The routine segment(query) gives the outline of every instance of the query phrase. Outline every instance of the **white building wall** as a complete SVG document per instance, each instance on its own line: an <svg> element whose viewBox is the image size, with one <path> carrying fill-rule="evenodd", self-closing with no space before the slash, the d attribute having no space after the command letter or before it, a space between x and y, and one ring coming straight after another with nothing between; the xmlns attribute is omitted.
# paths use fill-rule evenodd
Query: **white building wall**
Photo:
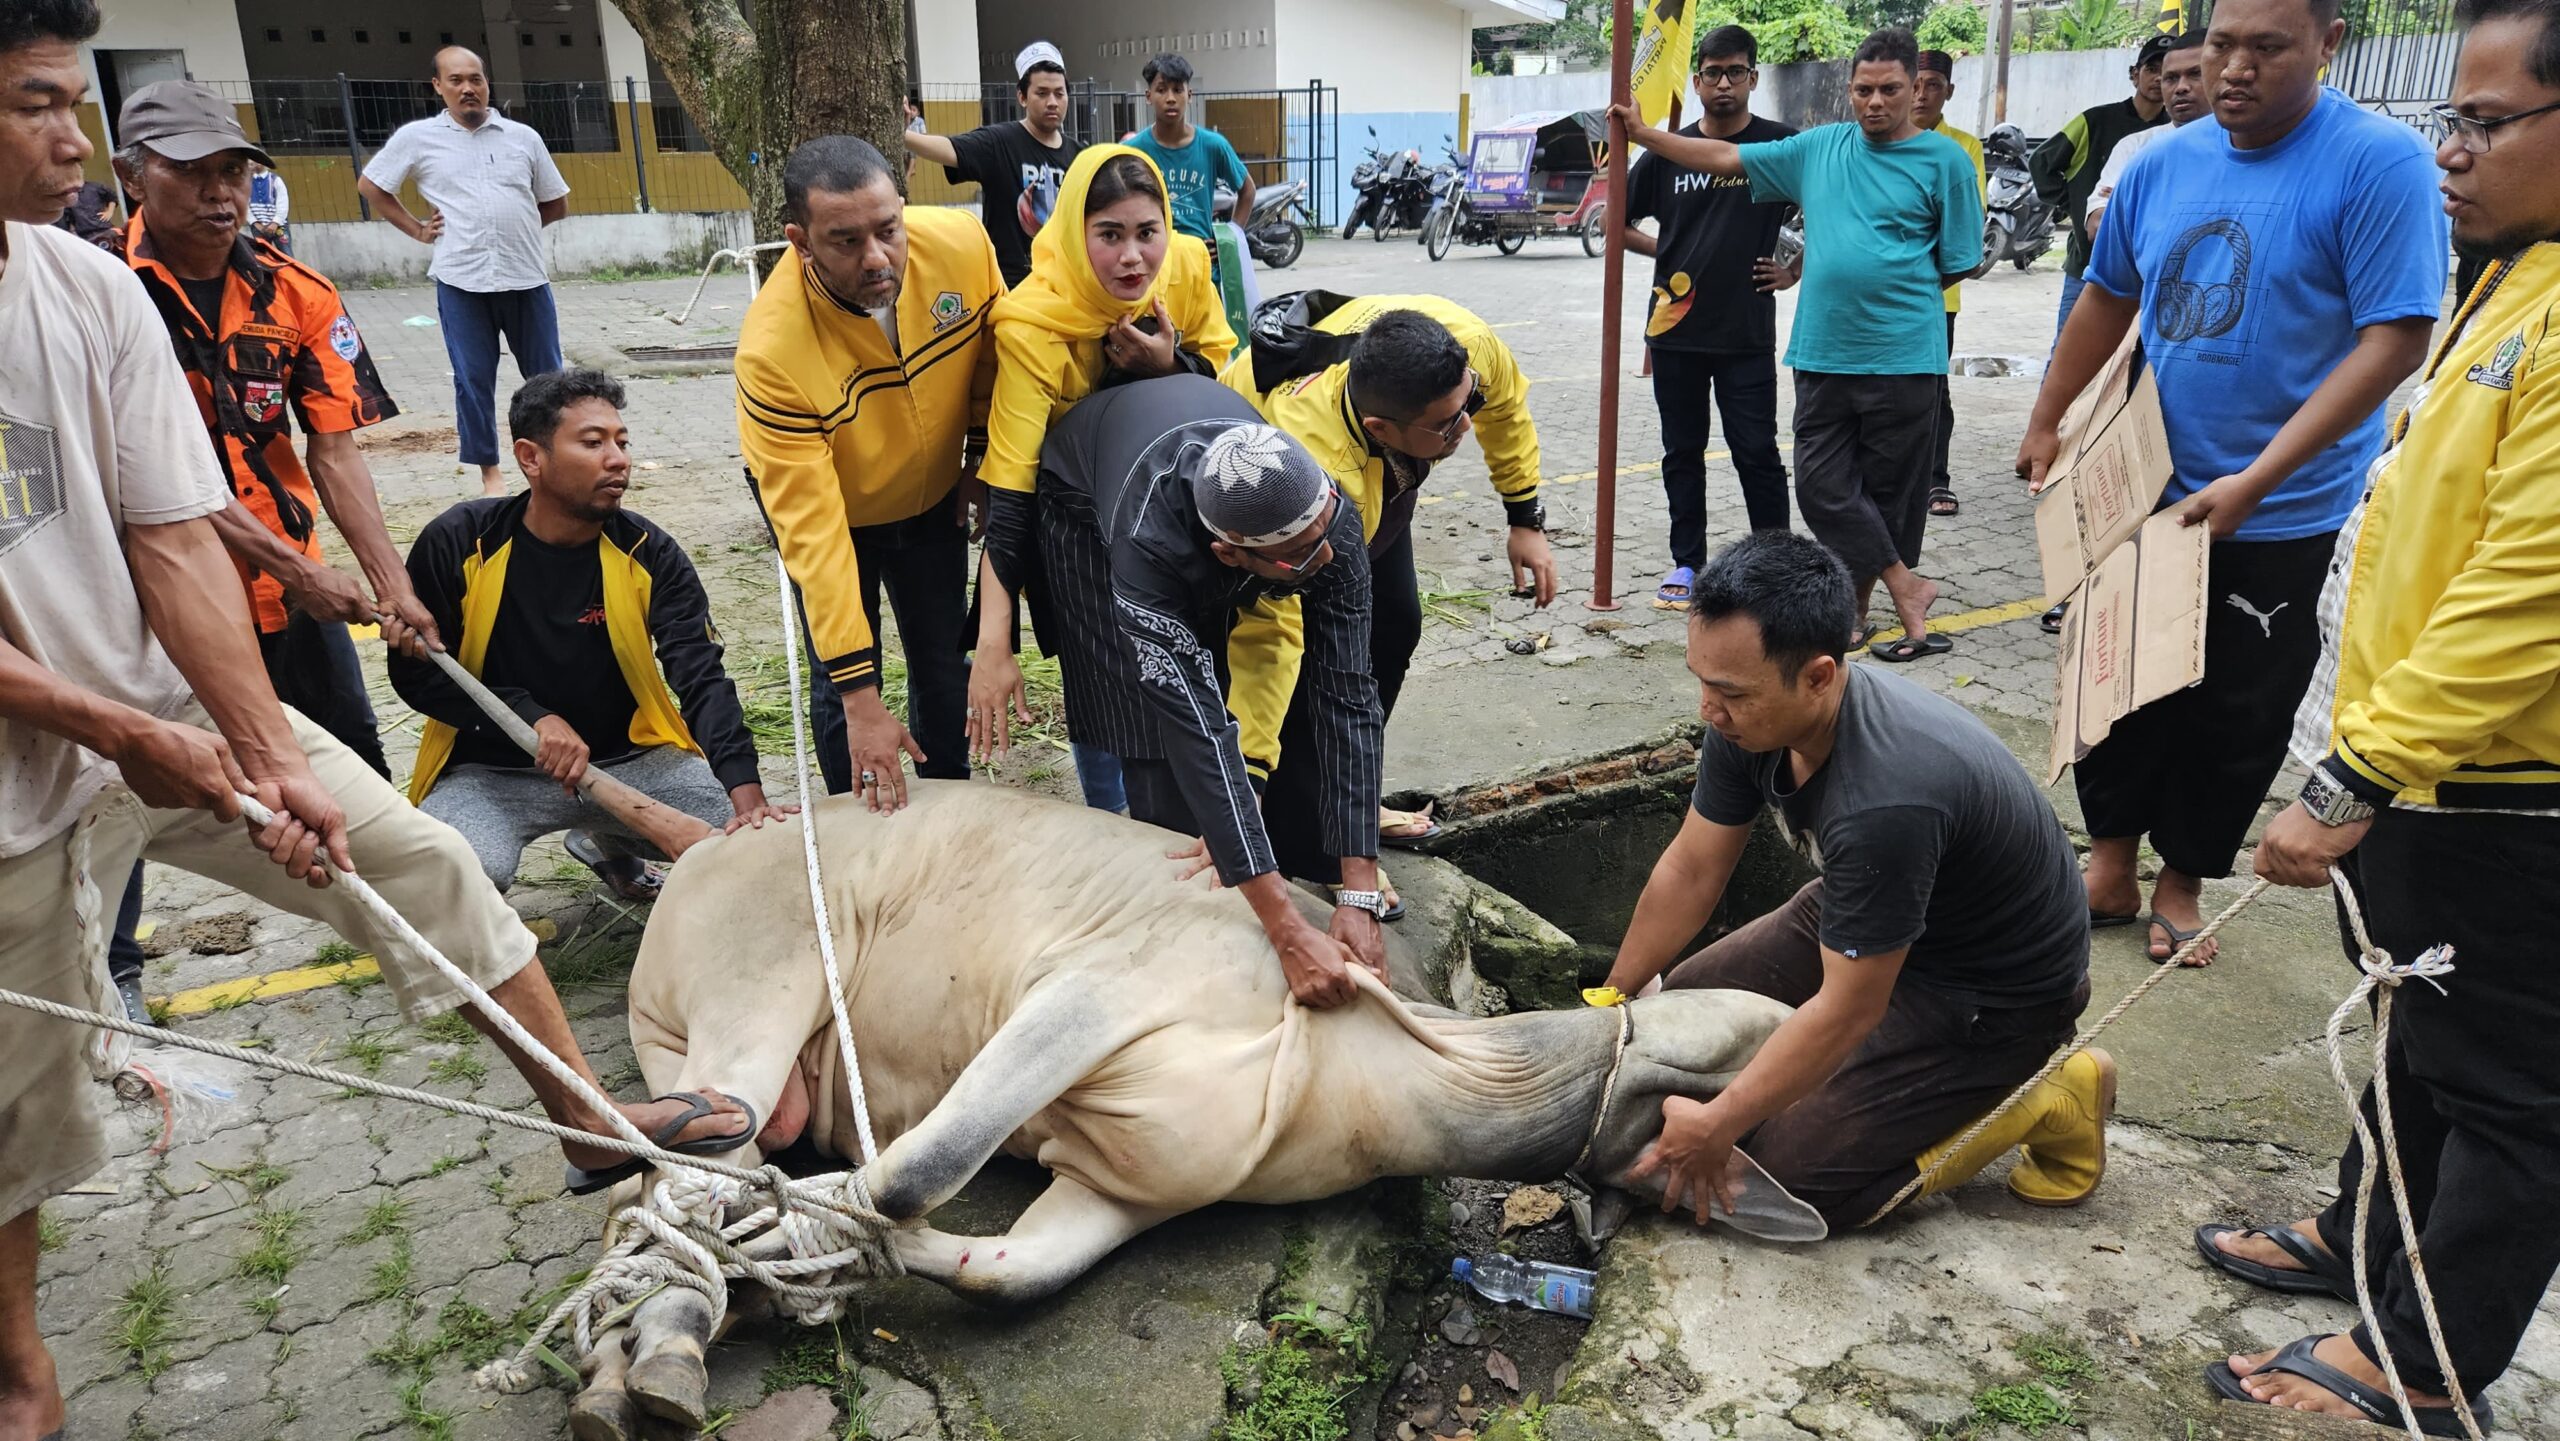
<svg viewBox="0 0 2560 1441"><path fill-rule="evenodd" d="M1341 113L1348 117L1371 113L1456 113L1470 65L1471 20L1466 9L1447 0L1278 0L1274 28L1277 45L1277 84L1294 88L1318 78L1340 89Z"/></svg>
<svg viewBox="0 0 2560 1441"><path fill-rule="evenodd" d="M909 7L913 22L917 67L911 81L917 84L969 83L979 78L980 24L976 5L963 0L918 0Z"/></svg>
<svg viewBox="0 0 2560 1441"><path fill-rule="evenodd" d="M210 82L245 82L250 75L234 6L227 0L111 0L101 7L105 23L93 44L97 49L183 50L188 73L195 79Z"/></svg>
<svg viewBox="0 0 2560 1441"><path fill-rule="evenodd" d="M1141 66L1157 52L1184 53L1200 74L1200 90L1270 89L1275 83L1275 4L1293 0L1226 0L1212 5L1193 0L978 0L975 13L980 78L988 83L1012 83L1015 54L1033 40L1048 39L1062 51L1071 80L1096 79L1107 88L1138 89ZM943 78L928 69L927 81Z"/></svg>

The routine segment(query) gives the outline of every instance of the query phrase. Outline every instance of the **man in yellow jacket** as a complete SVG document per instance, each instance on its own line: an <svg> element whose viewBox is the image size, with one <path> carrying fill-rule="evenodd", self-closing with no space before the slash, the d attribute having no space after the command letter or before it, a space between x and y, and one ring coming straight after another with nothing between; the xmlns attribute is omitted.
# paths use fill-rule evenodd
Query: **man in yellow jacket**
<svg viewBox="0 0 2560 1441"><path fill-rule="evenodd" d="M969 533L962 485L981 457L996 360L988 312L1004 290L994 250L982 228L960 211L904 205L887 161L866 141L827 135L798 147L783 166L789 249L761 288L743 323L736 361L738 430L748 476L800 598L814 673L811 721L829 793L858 789L876 809L904 804L903 753L923 776L965 778L966 626ZM885 586L900 632L907 667L910 732L881 700L880 595Z"/></svg>
<svg viewBox="0 0 2560 1441"><path fill-rule="evenodd" d="M2483 1391L2505 1371L2560 1262L2560 1239L2546 1221L2560 1206L2560 1077L2548 1060L2560 1016L2560 970L2551 965L2551 918L2560 912L2560 423L2560 99L2560 9L2547 0L2466 0L2470 24L2436 152L2456 244L2467 254L2496 258L2451 323L2339 543L2319 605L2324 656L2297 718L2292 752L2312 773L2297 802L2272 821L2256 853L2256 873L2280 884L2319 887L2339 868L2373 944L2404 964L2449 943L2453 973L2395 991L2388 1068L2396 1146L2421 1234L2405 1238L2379 1189L2368 1254L2380 1331L2306 1337L2276 1352L2230 1358L2207 1375L2224 1397L2400 1424L2375 1352L2386 1341L2427 1434L2462 1435L2450 1408L2469 1398L2483 1432L2493 1428ZM2221 1270L2273 1290L2354 1295L2352 1210L2367 1157L2352 1142L2340 1164L2340 1197L2321 1215L2289 1224L2205 1226L2196 1237L2202 1257ZM2422 1255L2453 1374L2441 1367L2411 1274ZM2364 950L2350 924L2348 954Z"/></svg>
<svg viewBox="0 0 2560 1441"><path fill-rule="evenodd" d="M1517 361L1493 329L1464 307L1428 294L1352 298L1311 290L1248 337L1249 346L1220 377L1253 400L1266 419L1301 442L1359 508L1371 558L1373 597L1370 661L1383 709L1390 717L1424 622L1410 528L1424 479L1474 431L1480 439L1494 489L1505 506L1512 585L1545 606L1557 592L1557 575L1540 498L1540 446ZM1230 638L1231 699L1248 768L1265 784L1265 818L1284 873L1331 884L1336 881L1313 833L1310 767L1281 767L1306 720L1295 699L1304 632L1296 600L1274 597L1242 613ZM1415 840L1431 826L1427 817L1406 819L1411 835L1389 831L1385 840Z"/></svg>

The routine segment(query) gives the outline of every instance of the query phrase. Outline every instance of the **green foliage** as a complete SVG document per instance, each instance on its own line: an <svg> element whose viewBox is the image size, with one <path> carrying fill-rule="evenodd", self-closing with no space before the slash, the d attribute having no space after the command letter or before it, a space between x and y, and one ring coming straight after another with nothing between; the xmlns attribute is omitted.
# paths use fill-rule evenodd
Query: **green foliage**
<svg viewBox="0 0 2560 1441"><path fill-rule="evenodd" d="M344 1237L342 1245L358 1245L405 1231L407 1216L407 1201L396 1195L375 1202L367 1208L359 1224Z"/></svg>
<svg viewBox="0 0 2560 1441"><path fill-rule="evenodd" d="M265 1282L271 1285L282 1285L303 1254L295 1238L306 1218L300 1210L262 1207L253 1214L251 1225L257 1240L235 1260L235 1271L241 1277Z"/></svg>
<svg viewBox="0 0 2560 1441"><path fill-rule="evenodd" d="M1916 28L1918 43L1924 49L1937 49L1959 54L1981 54L1988 41L1987 26L1983 10L1965 0L1942 0L1927 11Z"/></svg>
<svg viewBox="0 0 2560 1441"><path fill-rule="evenodd" d="M2446 33L2456 29L2452 6L2446 3L2414 4L2407 0L2344 0L2340 11L2349 23L2348 39Z"/></svg>
<svg viewBox="0 0 2560 1441"><path fill-rule="evenodd" d="M120 1297L114 1311L117 1342L138 1365L144 1381L152 1381L170 1366L169 1343L175 1338L178 1322L177 1295L168 1275L166 1258L155 1258L149 1271L130 1285Z"/></svg>
<svg viewBox="0 0 2560 1441"><path fill-rule="evenodd" d="M40 1209L37 1224L39 1254L49 1254L59 1250L67 1243L68 1229L56 1216Z"/></svg>
<svg viewBox="0 0 2560 1441"><path fill-rule="evenodd" d="M489 1072L488 1064L478 1056L469 1051L462 1051L436 1059L428 1068L427 1079L431 1081L454 1082L470 1087L476 1087L487 1079Z"/></svg>
<svg viewBox="0 0 2560 1441"><path fill-rule="evenodd" d="M2057 1426L2074 1424L2078 1418L2074 1400L2039 1382L1989 1387L1974 1396L1973 1420L1984 1425L2010 1425L2033 1437Z"/></svg>
<svg viewBox="0 0 2560 1441"><path fill-rule="evenodd" d="M358 947L342 940L334 940L321 945L313 956L313 964L319 966L342 965L351 963L363 957L365 953ZM380 978L368 978L367 984Z"/></svg>
<svg viewBox="0 0 2560 1441"><path fill-rule="evenodd" d="M263 1162L255 1162L236 1167L218 1167L199 1162L203 1169L217 1180L241 1185L252 1198L262 1197L283 1184L291 1176L284 1168Z"/></svg>
<svg viewBox="0 0 2560 1441"><path fill-rule="evenodd" d="M422 1036L429 1041L446 1044L469 1045L480 1035L463 1012L457 1010L447 1012L430 1019L417 1027Z"/></svg>
<svg viewBox="0 0 2560 1441"><path fill-rule="evenodd" d="M1219 1441L1342 1441L1349 1433L1342 1412L1343 1402L1358 1386L1355 1378L1332 1378L1317 1356L1290 1338L1248 1353L1231 1347L1220 1361L1221 1373L1231 1393L1251 1391L1252 1400L1230 1414Z"/></svg>
<svg viewBox="0 0 2560 1441"><path fill-rule="evenodd" d="M405 1295L410 1287L414 1272L414 1260L411 1241L404 1231L393 1235L392 1255L372 1266L365 1289L359 1298L359 1304L371 1304Z"/></svg>
<svg viewBox="0 0 2560 1441"><path fill-rule="evenodd" d="M765 1396L800 1387L815 1387L831 1396L841 1416L848 1419L847 1438L866 1437L870 1435L857 1363L845 1347L840 1327L832 1326L826 1335L804 1334L789 1342L759 1378Z"/></svg>
<svg viewBox="0 0 2560 1441"><path fill-rule="evenodd" d="M2098 1373L2098 1363L2086 1346L2074 1338L2058 1333L2047 1333L2022 1340L2016 1347L2016 1354L2049 1382L2060 1388L2095 1379Z"/></svg>
<svg viewBox="0 0 2560 1441"><path fill-rule="evenodd" d="M1841 6L1820 0L1725 0L1702 7L1695 20L1695 34L1702 39L1707 32L1726 24L1741 24L1751 31L1759 44L1759 63L1764 66L1807 60L1844 58L1852 54L1874 25L1863 25Z"/></svg>
<svg viewBox="0 0 2560 1441"><path fill-rule="evenodd" d="M2142 0L2068 0L2053 10L2034 12L2037 18L2034 33L2036 49L2078 51L2118 48L2136 43L2156 9L2145 9Z"/></svg>
<svg viewBox="0 0 2560 1441"><path fill-rule="evenodd" d="M393 1045L386 1039L387 1033L363 1032L348 1038L341 1043L341 1054L344 1059L354 1062L368 1077L377 1076L388 1057L403 1049Z"/></svg>

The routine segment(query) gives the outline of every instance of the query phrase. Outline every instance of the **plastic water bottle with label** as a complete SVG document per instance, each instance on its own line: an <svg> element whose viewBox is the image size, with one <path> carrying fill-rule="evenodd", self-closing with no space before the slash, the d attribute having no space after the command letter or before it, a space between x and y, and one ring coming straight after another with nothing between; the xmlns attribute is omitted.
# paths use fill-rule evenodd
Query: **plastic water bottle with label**
<svg viewBox="0 0 2560 1441"><path fill-rule="evenodd" d="M1486 1298L1497 1301L1522 1303L1534 1309L1586 1319L1593 1315L1594 1271L1496 1254L1476 1260L1461 1256L1452 1261L1452 1275Z"/></svg>

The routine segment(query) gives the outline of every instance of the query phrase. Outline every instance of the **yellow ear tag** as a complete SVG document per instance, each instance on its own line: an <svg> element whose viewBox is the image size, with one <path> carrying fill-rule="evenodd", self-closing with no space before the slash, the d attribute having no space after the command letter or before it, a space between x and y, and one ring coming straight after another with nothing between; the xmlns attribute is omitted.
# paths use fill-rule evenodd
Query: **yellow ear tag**
<svg viewBox="0 0 2560 1441"><path fill-rule="evenodd" d="M1583 990L1582 996L1588 1006L1605 1008L1618 1006L1626 1002L1630 998L1614 987L1602 986Z"/></svg>

